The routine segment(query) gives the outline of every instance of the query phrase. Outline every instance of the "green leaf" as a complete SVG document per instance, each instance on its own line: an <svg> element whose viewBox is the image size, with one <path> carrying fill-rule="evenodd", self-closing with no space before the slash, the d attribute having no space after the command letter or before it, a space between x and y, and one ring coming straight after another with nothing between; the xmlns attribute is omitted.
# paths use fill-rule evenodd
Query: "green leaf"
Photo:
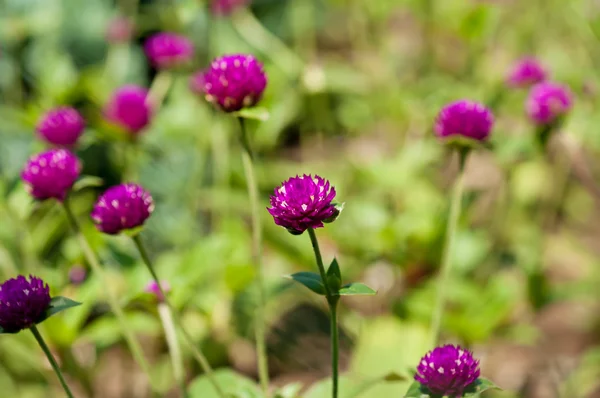
<svg viewBox="0 0 600 398"><path fill-rule="evenodd" d="M260 390L254 381L228 369L213 371L213 376L216 382L224 389L225 395L229 398L263 398ZM221 398L222 396L217 393L208 378L204 375L193 380L189 387L189 394L190 398Z"/></svg>
<svg viewBox="0 0 600 398"><path fill-rule="evenodd" d="M395 372L390 372L381 379L385 380L383 381L390 382L406 381L410 379L405 375L400 374Z"/></svg>
<svg viewBox="0 0 600 398"><path fill-rule="evenodd" d="M337 276L341 281L341 272L336 258L334 258L329 267L327 271L327 276Z"/></svg>
<svg viewBox="0 0 600 398"><path fill-rule="evenodd" d="M339 295L347 296L354 295L375 295L377 292L366 285L361 283L349 283L351 284L344 285L338 292Z"/></svg>
<svg viewBox="0 0 600 398"><path fill-rule="evenodd" d="M413 382L404 396L404 398L427 398L430 396L426 393L424 393L419 382L415 381L416 382Z"/></svg>
<svg viewBox="0 0 600 398"><path fill-rule="evenodd" d="M312 291L316 293L321 295L325 295L325 287L321 279L320 275L312 272L298 272L287 277L303 285Z"/></svg>
<svg viewBox="0 0 600 398"><path fill-rule="evenodd" d="M295 383L289 384L282 387L278 390L277 390L275 394L275 398L297 398L299 394L303 387L302 383L297 382Z"/></svg>
<svg viewBox="0 0 600 398"><path fill-rule="evenodd" d="M50 317L70 308L75 307L81 305L81 303L77 302L65 297L57 296L52 298L49 306L39 319L37 320L36 324L38 324Z"/></svg>
<svg viewBox="0 0 600 398"><path fill-rule="evenodd" d="M464 394L464 397L479 397L482 392L493 389L500 390L502 389L497 386L491 381L487 379L483 378L478 378L473 385L472 389Z"/></svg>
<svg viewBox="0 0 600 398"><path fill-rule="evenodd" d="M340 289L342 281L341 273L339 265L336 258L334 258L327 271L327 282L332 292L336 292Z"/></svg>
<svg viewBox="0 0 600 398"><path fill-rule="evenodd" d="M263 121L267 121L270 117L270 113L266 108L260 107L256 107L252 108L245 108L233 114L242 118Z"/></svg>
<svg viewBox="0 0 600 398"><path fill-rule="evenodd" d="M81 190L85 188L94 187L98 187L103 186L104 182L101 178L94 176L84 176L74 183L72 190L73 192Z"/></svg>

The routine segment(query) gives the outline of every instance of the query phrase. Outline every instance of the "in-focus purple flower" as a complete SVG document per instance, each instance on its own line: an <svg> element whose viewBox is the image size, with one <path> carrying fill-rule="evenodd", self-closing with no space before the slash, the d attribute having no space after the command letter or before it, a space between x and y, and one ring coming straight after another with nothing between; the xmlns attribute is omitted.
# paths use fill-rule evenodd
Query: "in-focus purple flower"
<svg viewBox="0 0 600 398"><path fill-rule="evenodd" d="M102 194L97 201L92 211L91 216L99 230L104 233L114 235L123 231L141 227L154 210L154 203L150 193L137 184L129 183L111 187Z"/></svg>
<svg viewBox="0 0 600 398"><path fill-rule="evenodd" d="M20 175L28 191L35 199L42 200L54 198L60 201L64 200L68 192L79 176L81 171L81 163L77 156L68 150L64 149L53 149L32 156L28 161Z"/></svg>
<svg viewBox="0 0 600 398"><path fill-rule="evenodd" d="M572 95L570 90L565 86L556 83L548 82L543 82L532 87L526 102L526 111L531 120L538 125L548 125L553 123L560 117L566 114L572 108Z"/></svg>
<svg viewBox="0 0 600 398"><path fill-rule="evenodd" d="M490 133L494 122L494 118L492 112L488 108L481 104L470 100L460 100L451 103L442 108L436 119L435 127L435 131L438 137L444 139L456 137L462 137L479 141L485 141Z"/></svg>
<svg viewBox="0 0 600 398"><path fill-rule="evenodd" d="M116 44L119 43L125 43L130 41L133 35L134 31L134 26L131 20L127 18L123 17L117 17L109 21L106 32L106 40L110 43Z"/></svg>
<svg viewBox="0 0 600 398"><path fill-rule="evenodd" d="M75 265L70 269L68 274L69 278L69 281L74 285L78 285L82 284L85 280L87 276L87 272L86 268L80 265Z"/></svg>
<svg viewBox="0 0 600 398"><path fill-rule="evenodd" d="M152 116L153 110L148 98L148 91L144 88L133 85L126 85L116 90L112 97L105 107L104 112L105 116L108 120L124 129L131 134L137 135L150 123Z"/></svg>
<svg viewBox="0 0 600 398"><path fill-rule="evenodd" d="M38 123L36 129L40 137L48 143L59 146L73 146L84 131L85 127L85 121L78 111L71 107L59 107L50 110L44 114Z"/></svg>
<svg viewBox="0 0 600 398"><path fill-rule="evenodd" d="M271 207L267 209L273 217L276 224L284 227L293 234L299 234L310 228L316 228L323 227L323 222L327 222L339 212L332 202L336 195L335 188L331 186L329 182L318 176L304 175L290 178L279 187L274 190L274 194L270 198Z"/></svg>
<svg viewBox="0 0 600 398"><path fill-rule="evenodd" d="M211 10L213 14L225 16L232 14L235 11L243 7L247 6L250 2L250 0L212 0L211 6Z"/></svg>
<svg viewBox="0 0 600 398"><path fill-rule="evenodd" d="M152 281L150 282L149 282L145 289L146 292L152 294L156 297L159 302L163 302L165 298L164 298L156 281ZM166 281L161 281L161 287L165 294L168 294L171 290L170 284Z"/></svg>
<svg viewBox="0 0 600 398"><path fill-rule="evenodd" d="M48 285L38 278L30 275L28 280L25 276L19 276L16 278L9 279L0 285L0 327L6 332L15 333L21 330L26 329L36 324L50 305L51 299Z"/></svg>
<svg viewBox="0 0 600 398"><path fill-rule="evenodd" d="M261 98L267 83L267 78L263 69L263 65L251 55L238 54L223 56L212 61L211 65L206 71L200 72L193 77L190 84L192 90L204 96L206 100L214 104L226 112L234 112L246 107L254 106Z"/></svg>
<svg viewBox="0 0 600 398"><path fill-rule="evenodd" d="M144 45L144 49L147 57L154 66L161 69L174 67L191 61L194 55L194 45L187 37L173 33L167 32L162 32L153 35L147 39Z"/></svg>
<svg viewBox="0 0 600 398"><path fill-rule="evenodd" d="M512 87L518 88L529 87L535 84L546 80L548 75L546 70L538 60L532 57L526 57L517 61L509 72L507 78L507 84Z"/></svg>
<svg viewBox="0 0 600 398"><path fill-rule="evenodd" d="M434 395L454 397L462 397L464 392L480 377L479 361L473 358L472 353L458 346L450 345L445 345L428 352L420 361L415 378L422 386L426 388Z"/></svg>

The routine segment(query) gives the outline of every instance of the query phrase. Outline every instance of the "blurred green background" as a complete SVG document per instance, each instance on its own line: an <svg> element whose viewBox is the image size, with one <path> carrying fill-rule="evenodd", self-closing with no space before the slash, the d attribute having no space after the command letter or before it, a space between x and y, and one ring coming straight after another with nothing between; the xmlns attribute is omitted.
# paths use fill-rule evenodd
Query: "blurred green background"
<svg viewBox="0 0 600 398"><path fill-rule="evenodd" d="M427 349L428 326L435 296L435 277L443 243L450 188L458 163L433 136L432 123L439 109L447 102L463 97L494 104L496 120L491 149L476 152L468 162L463 214L460 221L448 310L443 323L445 341L467 345L481 361L482 373L505 390L487 396L510 397L600 397L599 253L600 217L595 184L600 174L600 115L597 111L600 61L600 2L593 0L253 0L251 7L226 17L211 16L207 3L196 0L0 0L0 274L3 280L22 272L42 276L56 293L84 302L83 306L45 322L41 327L79 397L150 397L149 387L128 353L106 305L102 283L91 273L82 285L69 282L69 269L86 264L61 210L54 202L33 203L18 176L28 156L45 148L33 131L43 111L60 104L71 104L81 111L89 124L77 151L84 163L84 174L102 178L103 187L83 186L74 196L74 205L89 238L100 255L153 364L153 370L165 396L178 397L157 312L140 296L150 279L127 238L101 236L87 216L99 191L122 180L125 162L132 162L140 183L152 193L157 206L143 233L160 275L172 285L172 300L183 313L186 325L216 368L229 368L251 380L256 377L253 341L254 272L250 257L249 211L234 119L218 113L188 90L189 76L219 54L235 52L254 53L265 65L269 81L261 106L269 109L269 120L249 124L258 160L258 177L264 208L273 189L291 175L314 172L330 180L346 206L341 218L318 232L326 262L336 255L348 280L361 280L378 290L377 297L342 300L342 398L402 397L411 381L373 383L388 373L409 374ZM315 267L308 236L293 236L274 224L266 209L262 214L265 231L264 251L269 292L268 345L273 385L287 387L285 398L295 398L295 382L305 398L326 398L329 361L326 303L281 276ZM193 67L178 71L165 102L136 149L102 122L101 108L113 90L127 82L149 87L156 73L147 63L140 44L152 33L169 30L184 33L194 41L197 51ZM523 55L536 55L556 80L572 87L576 105L546 153L536 147L535 130L526 119L523 106L527 91L505 89L504 79L510 65ZM2 396L29 398L62 396L52 372L30 335L0 335L0 388ZM129 44L107 44L105 36L108 23L120 15L135 19L135 35ZM192 358L185 358L193 398L213 398ZM243 384L239 397L258 397L254 385L226 372L219 376Z"/></svg>

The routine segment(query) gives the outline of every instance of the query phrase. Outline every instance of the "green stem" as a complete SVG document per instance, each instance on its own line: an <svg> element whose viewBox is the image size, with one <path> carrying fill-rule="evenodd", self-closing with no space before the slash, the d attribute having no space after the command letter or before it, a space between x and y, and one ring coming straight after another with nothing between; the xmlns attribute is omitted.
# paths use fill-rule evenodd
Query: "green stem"
<svg viewBox="0 0 600 398"><path fill-rule="evenodd" d="M445 242L440 270L440 274L438 278L438 284L437 298L432 317L431 330L431 346L437 345L439 339L443 313L447 297L447 287L451 272L451 263L461 205L464 186L464 174L466 159L469 152L461 150L459 153L459 172L456 178L455 184L451 199L450 208L450 212L447 225Z"/></svg>
<svg viewBox="0 0 600 398"><path fill-rule="evenodd" d="M435 0L423 0L422 3L424 16L423 31L422 36L423 40L422 61L422 69L424 73L430 72L435 62L435 37L434 33L435 27Z"/></svg>
<svg viewBox="0 0 600 398"><path fill-rule="evenodd" d="M49 361L61 384L65 392L69 398L74 398L74 396L70 390L67 384L57 363L49 349L40 333L34 324L30 329L35 338L45 354Z"/></svg>
<svg viewBox="0 0 600 398"><path fill-rule="evenodd" d="M164 331L173 369L174 376L179 386L182 397L188 397L185 380L185 375L183 365L183 361L180 348L177 339L176 331L170 307L163 302L158 304L158 311Z"/></svg>
<svg viewBox="0 0 600 398"><path fill-rule="evenodd" d="M148 99L152 105L153 112L156 113L160 108L171 86L173 79L173 77L171 73L165 70L160 71L153 81L148 94Z"/></svg>
<svg viewBox="0 0 600 398"><path fill-rule="evenodd" d="M164 301L164 304L169 307L171 314L177 323L186 343L192 352L193 355L200 365L205 373L209 381L213 386L219 397L224 398L228 398L214 377L213 370L205 356L200 349L197 348L192 339L183 326L181 319L168 299L166 293L163 289L159 278L153 266L149 256L141 240L140 235L134 235L132 239L142 259L153 279L156 283Z"/></svg>
<svg viewBox="0 0 600 398"><path fill-rule="evenodd" d="M320 274L323 283L330 312L331 356L332 378L332 398L338 398L339 363L339 335L337 317L337 305L339 300L339 296L333 295L329 286L316 234L313 228L309 228L308 231L311 242Z"/></svg>
<svg viewBox="0 0 600 398"><path fill-rule="evenodd" d="M106 288L109 305L119 324L122 333L135 360L147 377L152 389L155 389L149 366L143 354L141 346L132 332L128 327L124 312L118 302L118 299L113 289L111 288L112 284L107 278L96 255L90 245L82 231L70 207L69 200L67 197L63 203L63 207L69 222L74 232L85 257L95 274L103 281Z"/></svg>
<svg viewBox="0 0 600 398"><path fill-rule="evenodd" d="M262 390L266 397L269 397L269 382L268 359L266 348L265 315L266 299L266 295L264 283L264 273L262 259L262 230L260 221L259 204L259 197L258 186L253 163L253 155L244 122L243 118L239 118L241 132L240 137L240 141L243 149L242 153L242 157L251 210L252 234L252 256L256 271L256 285L259 295L259 299L256 308L255 331L259 378Z"/></svg>

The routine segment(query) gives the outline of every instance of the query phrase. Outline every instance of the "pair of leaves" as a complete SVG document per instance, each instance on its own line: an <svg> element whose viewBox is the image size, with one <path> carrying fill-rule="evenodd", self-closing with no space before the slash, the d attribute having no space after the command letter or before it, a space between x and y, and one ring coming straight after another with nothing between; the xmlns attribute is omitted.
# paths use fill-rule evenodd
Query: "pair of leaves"
<svg viewBox="0 0 600 398"><path fill-rule="evenodd" d="M478 378L469 389L463 393L463 397L467 398L468 397L479 397L482 392L493 389L499 390L501 389L491 381L483 378ZM415 381L410 387L406 394L405 394L404 398L442 398L441 396L435 395L430 394L419 382Z"/></svg>
<svg viewBox="0 0 600 398"><path fill-rule="evenodd" d="M44 321L50 317L70 308L81 305L81 303L72 300L61 296L57 296L52 298L49 306L48 307L36 322L36 325ZM0 334L13 334L19 332L12 332L6 331L0 326Z"/></svg>

